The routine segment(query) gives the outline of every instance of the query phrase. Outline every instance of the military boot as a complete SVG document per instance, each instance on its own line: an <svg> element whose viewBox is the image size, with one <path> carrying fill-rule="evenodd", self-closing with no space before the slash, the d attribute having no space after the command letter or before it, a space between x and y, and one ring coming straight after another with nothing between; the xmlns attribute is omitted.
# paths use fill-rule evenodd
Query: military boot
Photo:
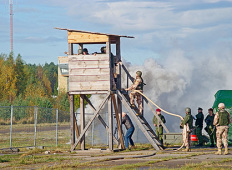
<svg viewBox="0 0 232 170"><path fill-rule="evenodd" d="M215 154L217 155L221 155L222 153L222 149L221 148L219 149L218 150Z"/></svg>
<svg viewBox="0 0 232 170"><path fill-rule="evenodd" d="M225 147L224 155L228 155L228 147Z"/></svg>
<svg viewBox="0 0 232 170"><path fill-rule="evenodd" d="M190 148L189 147L185 147L187 148L182 151L186 152L190 152Z"/></svg>

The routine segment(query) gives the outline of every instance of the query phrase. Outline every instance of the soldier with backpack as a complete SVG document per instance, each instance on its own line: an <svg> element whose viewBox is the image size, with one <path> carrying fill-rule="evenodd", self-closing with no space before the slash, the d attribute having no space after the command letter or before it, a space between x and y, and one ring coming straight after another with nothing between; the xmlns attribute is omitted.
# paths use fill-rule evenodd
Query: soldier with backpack
<svg viewBox="0 0 232 170"><path fill-rule="evenodd" d="M230 113L225 110L225 104L223 103L219 103L218 108L219 111L215 114L214 120L213 124L217 127L216 128L217 146L218 150L215 154L217 155L221 155L222 153L222 139L225 149L224 155L227 155L228 153L228 135L229 125L231 122L231 117Z"/></svg>

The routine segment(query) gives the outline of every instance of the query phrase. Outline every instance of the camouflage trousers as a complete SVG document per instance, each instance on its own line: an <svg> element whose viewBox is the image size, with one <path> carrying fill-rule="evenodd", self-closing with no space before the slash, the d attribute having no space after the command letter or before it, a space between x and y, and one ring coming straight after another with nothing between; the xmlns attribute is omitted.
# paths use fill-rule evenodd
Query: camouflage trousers
<svg viewBox="0 0 232 170"><path fill-rule="evenodd" d="M134 101L135 98L138 105L139 112L142 113L143 108L142 107L142 96L138 93L131 91L130 96L129 94L130 99L130 103L133 104L135 104Z"/></svg>
<svg viewBox="0 0 232 170"><path fill-rule="evenodd" d="M229 126L217 126L216 129L217 145L217 146L220 150L222 147L222 139L223 141L224 147L228 147L228 132Z"/></svg>
<svg viewBox="0 0 232 170"><path fill-rule="evenodd" d="M187 148L190 148L191 142L190 134L189 131L188 133L189 129L188 125L184 125L182 134L184 146Z"/></svg>
<svg viewBox="0 0 232 170"><path fill-rule="evenodd" d="M158 126L157 128L156 126L156 134L159 139L159 140L161 143L162 145L163 143L163 127L162 126Z"/></svg>

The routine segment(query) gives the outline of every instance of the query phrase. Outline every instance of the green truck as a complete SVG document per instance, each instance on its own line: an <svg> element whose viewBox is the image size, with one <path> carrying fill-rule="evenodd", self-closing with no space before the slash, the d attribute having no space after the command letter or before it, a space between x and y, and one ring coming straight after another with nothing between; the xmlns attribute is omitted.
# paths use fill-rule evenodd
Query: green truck
<svg viewBox="0 0 232 170"><path fill-rule="evenodd" d="M224 103L227 111L231 114L232 117L232 90L220 90L216 92L215 96L215 100L212 108L214 109L214 112L215 114L218 110L218 104L220 103ZM228 142L231 146L232 144L232 124L230 124L229 132L228 137Z"/></svg>

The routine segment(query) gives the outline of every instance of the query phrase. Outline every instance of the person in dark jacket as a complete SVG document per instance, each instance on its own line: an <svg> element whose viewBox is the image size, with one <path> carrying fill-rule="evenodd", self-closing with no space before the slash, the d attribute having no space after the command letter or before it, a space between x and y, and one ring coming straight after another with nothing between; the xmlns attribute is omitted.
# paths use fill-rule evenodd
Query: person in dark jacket
<svg viewBox="0 0 232 170"><path fill-rule="evenodd" d="M213 110L214 109L210 108L208 109L208 113L209 113L205 119L206 125L207 125L205 129L209 135L210 137L211 144L210 147L214 147L214 141L216 144L216 129L214 125L213 124L215 113L214 115Z"/></svg>
<svg viewBox="0 0 232 170"><path fill-rule="evenodd" d="M134 132L134 126L129 116L124 112L122 112L122 124L124 124L127 130L125 137L125 145L126 149L129 149L129 141L131 145L131 149L132 148L136 147L134 146L134 142L133 142L132 138L131 138Z"/></svg>
<svg viewBox="0 0 232 170"><path fill-rule="evenodd" d="M198 110L198 114L196 116L195 127L196 125L196 133L198 140L198 145L196 146L203 146L203 142L202 131L203 126L204 116L202 112L203 109L199 107Z"/></svg>

